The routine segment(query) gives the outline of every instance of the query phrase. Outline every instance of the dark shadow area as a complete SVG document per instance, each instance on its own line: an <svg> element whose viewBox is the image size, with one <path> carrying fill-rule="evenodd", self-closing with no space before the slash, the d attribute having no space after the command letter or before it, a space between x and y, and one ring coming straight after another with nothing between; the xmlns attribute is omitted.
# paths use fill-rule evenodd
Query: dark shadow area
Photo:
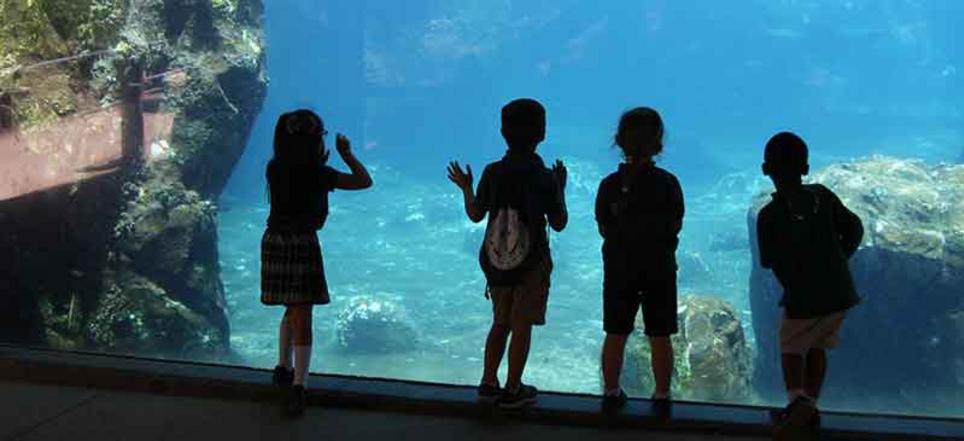
<svg viewBox="0 0 964 441"><path fill-rule="evenodd" d="M5 281L0 288L0 340L25 344L48 345L55 348L68 349L76 348L82 343L84 330L80 329L81 315L92 308L103 279L101 275L106 264L108 245L111 241L111 228L116 220L121 183L120 172L110 172L96 177L27 194L0 202L0 249L4 250L0 264L0 280Z"/></svg>
<svg viewBox="0 0 964 441"><path fill-rule="evenodd" d="M554 426L578 426L604 429L627 428L658 432L713 436L769 437L768 409L762 407L679 402L674 405L673 417L666 422L653 417L649 400L631 399L623 413L611 418L599 412L599 398L594 396L545 392L537 405L523 412L513 413L494 412L490 407L480 407L475 400L475 389L470 387L329 375L312 375L308 399L311 407L361 409L380 412L399 412L416 415L433 415L481 419L487 425L516 421ZM20 348L0 345L0 380L127 391L172 396L214 398L222 400L271 401L276 399L277 391L270 383L270 371L208 364L170 362L135 358ZM964 432L964 419L912 417L825 412L823 440L959 440Z"/></svg>

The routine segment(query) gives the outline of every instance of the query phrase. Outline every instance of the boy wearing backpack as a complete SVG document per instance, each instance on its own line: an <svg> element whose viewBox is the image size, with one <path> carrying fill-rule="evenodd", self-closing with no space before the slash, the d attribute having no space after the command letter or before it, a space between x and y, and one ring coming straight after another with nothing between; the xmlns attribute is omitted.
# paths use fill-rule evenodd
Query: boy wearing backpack
<svg viewBox="0 0 964 441"><path fill-rule="evenodd" d="M776 415L775 439L794 439L801 436L816 435L819 425L819 415L816 405L827 370L826 350L836 345L847 310L859 303L848 262L861 243L863 229L860 218L849 210L831 190L819 184L802 185L802 176L808 174L808 148L802 139L788 131L772 136L766 145L763 172L772 179L776 190L770 202L760 210L757 220L757 235L761 267L772 269L784 290L781 302L784 312L780 330L781 359L789 405Z"/></svg>
<svg viewBox="0 0 964 441"><path fill-rule="evenodd" d="M522 384L521 380L529 352L532 326L544 325L552 266L546 224L561 232L569 221L564 196L567 172L561 161L557 161L550 171L535 150L545 137L545 108L533 99L518 99L507 104L501 110L502 134L509 149L502 159L487 166L480 179L477 193L473 195L471 167L467 165L465 172L457 162L450 163L447 177L463 191L465 210L470 220L477 223L489 216L485 237L480 250L480 263L488 283L487 291L493 305L493 322L486 341L483 377L478 388L478 399L484 402L496 402L503 408L519 408L536 402L538 392L534 387ZM500 388L497 375L510 335L508 376L504 390Z"/></svg>

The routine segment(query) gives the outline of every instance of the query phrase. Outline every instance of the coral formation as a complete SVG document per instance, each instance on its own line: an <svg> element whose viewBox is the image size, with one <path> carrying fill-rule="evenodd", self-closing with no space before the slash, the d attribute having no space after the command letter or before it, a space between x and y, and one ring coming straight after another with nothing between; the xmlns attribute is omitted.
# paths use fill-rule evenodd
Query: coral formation
<svg viewBox="0 0 964 441"><path fill-rule="evenodd" d="M14 283L11 306L24 312L3 326L34 335L52 346L210 359L227 354L229 329L218 265L214 204L245 145L250 128L260 109L265 87L261 0L0 0L0 131L36 132L55 126L66 116L124 106L124 124L120 129L128 141L127 129L141 125L131 121L129 97L137 99L144 112L164 115L173 120L172 133L154 146L137 146L137 152L158 148L165 151L104 166L110 173L96 180L76 182L67 189L47 189L44 203L33 197L6 204L0 220L12 234L6 239L25 263L19 268L5 269ZM61 222L86 226L70 230L59 224L28 225L43 209L74 214ZM46 267L60 282L37 280L35 268ZM81 275L73 277L59 273L72 271Z"/></svg>
<svg viewBox="0 0 964 441"><path fill-rule="evenodd" d="M741 402L750 396L751 362L751 353L746 341L740 319L733 307L723 300L709 296L685 296L679 302L679 333L672 337L675 364L673 380L673 395L680 399ZM639 337L631 339L627 347L626 364L622 377L624 388L631 394L648 397L653 391L654 383L650 366L651 353L648 340L639 333ZM637 325L638 330L644 328L640 316Z"/></svg>
<svg viewBox="0 0 964 441"><path fill-rule="evenodd" d="M358 296L350 299L347 306L339 313L335 326L337 343L345 351L356 353L388 353L409 351L415 348L417 341L417 335L413 324L402 307L396 301L368 296Z"/></svg>

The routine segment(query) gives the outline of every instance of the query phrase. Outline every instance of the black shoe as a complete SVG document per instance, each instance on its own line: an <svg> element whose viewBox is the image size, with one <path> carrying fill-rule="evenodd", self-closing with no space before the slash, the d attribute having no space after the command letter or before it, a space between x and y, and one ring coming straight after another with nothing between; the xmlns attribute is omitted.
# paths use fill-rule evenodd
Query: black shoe
<svg viewBox="0 0 964 441"><path fill-rule="evenodd" d="M294 373L293 369L285 368L281 366L274 367L272 382L274 385L284 387L291 386L293 382L294 377Z"/></svg>
<svg viewBox="0 0 964 441"><path fill-rule="evenodd" d="M296 417L300 416L304 413L306 405L306 396L304 387L300 385L296 385L287 390L288 392L285 407L285 415L289 417Z"/></svg>
<svg viewBox="0 0 964 441"><path fill-rule="evenodd" d="M809 439L819 431L820 417L812 399L801 397L796 399L785 408L775 413L775 427L773 439L777 440L786 440Z"/></svg>
<svg viewBox="0 0 964 441"><path fill-rule="evenodd" d="M503 389L498 387L482 383L477 388L477 401L481 403L491 404L496 402L504 393Z"/></svg>
<svg viewBox="0 0 964 441"><path fill-rule="evenodd" d="M505 393L499 398L498 403L499 407L505 409L519 409L537 402L538 390L534 387L522 384L514 393L505 388Z"/></svg>
<svg viewBox="0 0 964 441"><path fill-rule="evenodd" d="M663 420L668 420L672 415L672 402L670 398L657 398L653 397L651 400L651 407L652 415L658 419Z"/></svg>
<svg viewBox="0 0 964 441"><path fill-rule="evenodd" d="M618 395L605 395L602 400L602 411L607 414L613 414L618 412L627 405L628 398L625 392L620 388Z"/></svg>

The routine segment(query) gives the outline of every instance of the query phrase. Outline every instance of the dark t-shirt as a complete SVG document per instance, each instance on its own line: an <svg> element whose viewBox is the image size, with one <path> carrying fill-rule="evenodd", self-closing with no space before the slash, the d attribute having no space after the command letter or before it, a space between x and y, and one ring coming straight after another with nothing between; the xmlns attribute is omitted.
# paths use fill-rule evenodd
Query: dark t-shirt
<svg viewBox="0 0 964 441"><path fill-rule="evenodd" d="M667 171L650 163L640 168L621 163L618 170L603 179L599 187L595 203L595 217L604 240L602 250L606 280L625 280L647 274L655 277L676 271L675 253L678 246L678 235L681 229L685 210L683 194L677 178Z"/></svg>
<svg viewBox="0 0 964 441"><path fill-rule="evenodd" d="M312 167L303 165L284 166L272 160L267 167L266 176L269 184L271 208L267 223L269 230L301 232L312 232L320 230L324 225L329 212L328 193L334 190L337 179L337 172L329 166L321 165Z"/></svg>
<svg viewBox="0 0 964 441"><path fill-rule="evenodd" d="M549 255L548 237L546 229L547 217L559 216L565 207L560 196L557 183L550 169L546 168L540 156L534 153L517 153L509 151L501 160L487 165L479 181L474 204L477 210L482 213L488 213L495 207L500 181L505 174L512 174L511 179L521 179L525 182L531 210L536 215L529 227L535 235L533 239L534 249ZM492 221L491 215L488 222Z"/></svg>
<svg viewBox="0 0 964 441"><path fill-rule="evenodd" d="M811 318L845 310L860 302L847 261L856 251L862 239L863 227L858 216L849 210L831 190L821 185L803 185L800 190L790 194L774 193L771 201L761 209L757 221L757 230L760 264L765 268L771 268L785 290L781 302L789 318Z"/></svg>

